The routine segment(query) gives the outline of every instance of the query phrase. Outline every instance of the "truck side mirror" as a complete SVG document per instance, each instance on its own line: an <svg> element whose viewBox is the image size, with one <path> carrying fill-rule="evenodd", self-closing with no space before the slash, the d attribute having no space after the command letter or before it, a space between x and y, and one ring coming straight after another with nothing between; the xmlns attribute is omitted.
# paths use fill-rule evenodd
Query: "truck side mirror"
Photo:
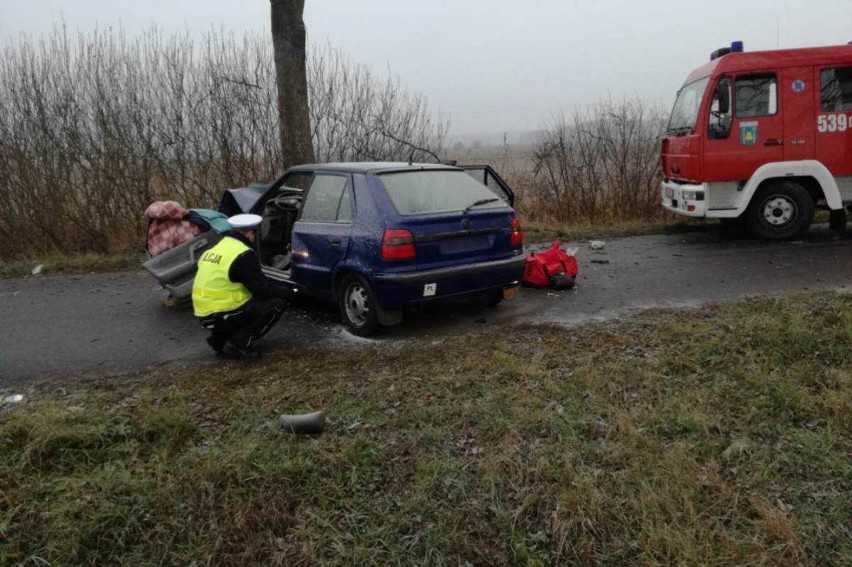
<svg viewBox="0 0 852 567"><path fill-rule="evenodd" d="M719 81L713 93L710 110L710 119L708 127L708 137L711 139L724 139L729 137L732 119L731 112L731 97L730 82L727 77L723 77Z"/></svg>
<svg viewBox="0 0 852 567"><path fill-rule="evenodd" d="M715 96L719 103L718 113L724 115L730 113L730 88L728 79L724 78L720 80L717 86Z"/></svg>

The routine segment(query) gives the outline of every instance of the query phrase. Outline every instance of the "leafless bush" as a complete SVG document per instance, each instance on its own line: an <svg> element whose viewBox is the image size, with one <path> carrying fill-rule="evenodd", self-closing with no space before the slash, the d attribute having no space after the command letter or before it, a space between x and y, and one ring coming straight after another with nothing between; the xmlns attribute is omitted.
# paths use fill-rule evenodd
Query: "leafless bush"
<svg viewBox="0 0 852 567"><path fill-rule="evenodd" d="M591 223L657 218L662 215L658 193L660 176L659 145L664 131L665 115L662 109L650 106L640 100L628 100L618 103L610 100L576 112L568 119L562 114L544 129L534 149L535 166L526 195L527 199L535 202L534 208L548 211L552 221Z"/></svg>
<svg viewBox="0 0 852 567"><path fill-rule="evenodd" d="M107 252L141 241L145 226L142 213L149 202L167 196L191 206L216 206L222 189L271 179L282 170L276 110L276 91L271 41L258 35L235 36L216 31L197 41L186 35L165 36L155 28L136 38L115 30L71 37L61 25L41 40L26 38L6 48L0 56L0 260L44 252ZM354 64L339 51L327 46L314 49L308 65L315 149L319 160L388 159L423 159L441 152L447 125L433 121L424 97L405 91L396 79L380 81L365 67Z"/></svg>
<svg viewBox="0 0 852 567"><path fill-rule="evenodd" d="M391 76L383 80L376 77L368 67L353 62L340 50L326 45L313 48L308 62L309 92L315 153L319 162L348 161L394 160L435 161L443 152L443 146L448 124L433 118L425 98L402 87L398 78Z"/></svg>

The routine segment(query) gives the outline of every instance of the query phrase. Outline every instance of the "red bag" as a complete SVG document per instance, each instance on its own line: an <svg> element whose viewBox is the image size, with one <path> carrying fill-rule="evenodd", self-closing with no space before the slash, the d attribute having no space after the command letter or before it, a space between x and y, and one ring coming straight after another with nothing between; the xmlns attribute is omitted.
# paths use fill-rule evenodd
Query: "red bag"
<svg viewBox="0 0 852 567"><path fill-rule="evenodd" d="M553 278L562 274L573 280L578 272L578 266L575 256L566 254L560 247L562 243L557 239L548 250L541 252L533 252L527 257L524 276L522 281L526 285L536 287L546 287L553 284Z"/></svg>

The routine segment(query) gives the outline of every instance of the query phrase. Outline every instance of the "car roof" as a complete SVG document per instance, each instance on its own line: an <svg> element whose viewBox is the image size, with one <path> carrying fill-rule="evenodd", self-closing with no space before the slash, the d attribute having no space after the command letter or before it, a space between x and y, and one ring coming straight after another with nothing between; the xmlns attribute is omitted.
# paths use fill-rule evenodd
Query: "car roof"
<svg viewBox="0 0 852 567"><path fill-rule="evenodd" d="M376 173L392 171L444 170L457 170L461 171L461 169L450 165L442 164L411 163L405 162L337 162L335 163L309 164L294 166L288 169L288 171L330 171L352 173Z"/></svg>

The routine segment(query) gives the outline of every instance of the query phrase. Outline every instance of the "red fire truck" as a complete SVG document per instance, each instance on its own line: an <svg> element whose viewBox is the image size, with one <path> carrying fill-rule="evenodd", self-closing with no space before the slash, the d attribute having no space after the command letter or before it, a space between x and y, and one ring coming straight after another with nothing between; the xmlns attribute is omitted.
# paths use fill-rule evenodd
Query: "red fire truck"
<svg viewBox="0 0 852 567"><path fill-rule="evenodd" d="M846 222L846 210L852 208L852 45L753 52L744 52L741 41L713 52L709 62L690 73L676 99L662 146L662 205L669 210L686 216L727 219L731 223L742 223L758 238L773 240L791 239L809 229L816 208L829 209L832 229L843 230Z"/></svg>

